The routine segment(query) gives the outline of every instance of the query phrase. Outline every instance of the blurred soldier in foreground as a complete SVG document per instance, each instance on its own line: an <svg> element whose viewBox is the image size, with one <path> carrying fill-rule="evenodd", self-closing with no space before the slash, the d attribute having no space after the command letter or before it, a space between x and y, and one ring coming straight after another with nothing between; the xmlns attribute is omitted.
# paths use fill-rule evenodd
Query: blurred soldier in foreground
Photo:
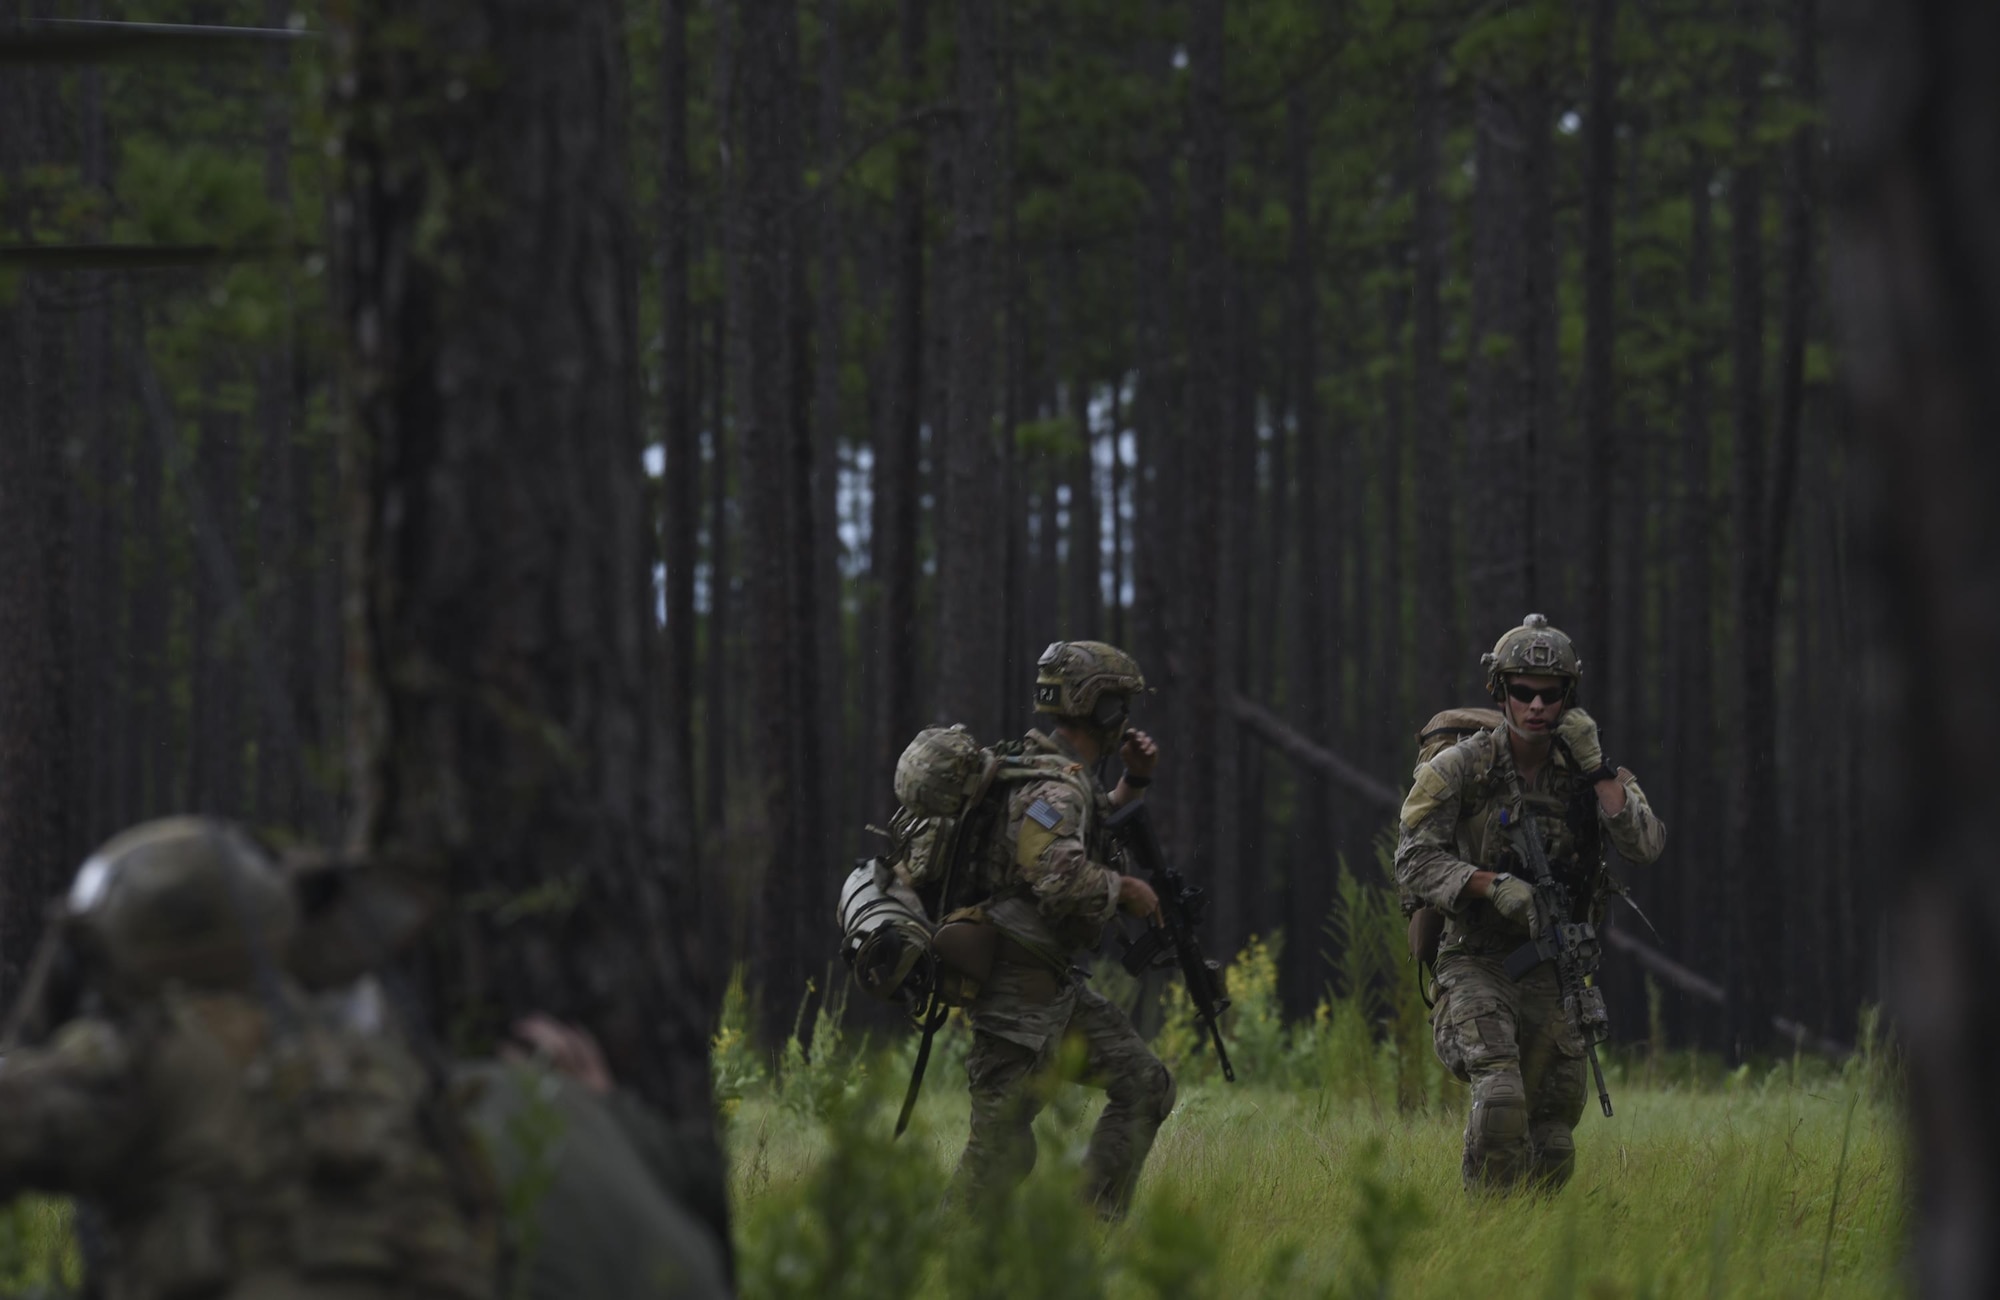
<svg viewBox="0 0 2000 1300"><path fill-rule="evenodd" d="M1600 921L1610 884L1602 857L1605 834L1629 861L1649 864L1661 854L1665 833L1630 771L1607 764L1596 724L1575 702L1583 667L1569 638L1533 613L1484 656L1488 690L1504 714L1502 725L1472 735L1420 764L1403 807L1396 868L1399 885L1446 916L1436 964L1439 993L1432 1019L1437 1054L1448 1069L1472 1087L1472 1105L1464 1136L1463 1175L1468 1188L1509 1189L1525 1182L1554 1191L1568 1181L1574 1166L1573 1133L1586 1099L1585 1057L1602 1031L1601 996L1577 982L1567 998L1548 940L1566 923L1594 947L1594 930L1577 930L1573 923ZM1568 902L1570 915L1548 915L1552 897Z"/></svg>
<svg viewBox="0 0 2000 1300"><path fill-rule="evenodd" d="M596 1041L586 1031L535 1015L514 1027L521 1046L505 1051L503 1060L460 1066L455 1078L505 1189L514 1239L511 1268L526 1275L523 1294L535 1300L715 1300L730 1294L720 1248L685 1208L690 1171L666 1123L637 1098L617 1088Z"/></svg>
<svg viewBox="0 0 2000 1300"><path fill-rule="evenodd" d="M384 1023L387 1010L365 992L339 999L313 990L349 986L362 972L343 959L344 940L382 928L383 916L310 915L340 890L327 876L306 883L286 873L237 825L191 816L145 823L112 839L81 867L46 950L75 962L74 999L51 1014L45 1045L9 1051L0 1066L0 1197L33 1190L86 1197L102 1230L101 1290L114 1300L216 1296L222 1300L490 1300L495 1293L495 1223L490 1182L437 1079ZM37 960L44 979L32 980L15 1024L33 1017L53 962Z"/></svg>
<svg viewBox="0 0 2000 1300"><path fill-rule="evenodd" d="M1157 919L1159 903L1149 883L1109 865L1113 855L1101 828L1111 810L1141 797L1158 763L1158 748L1147 734L1126 729L1130 704L1145 682L1133 658L1102 642L1053 643L1039 661L1034 708L1054 722L1049 732L1029 731L1021 758L1046 768L1046 776L1021 782L1010 791L1004 828L975 865L986 900L972 911L997 931L989 975L965 1009L974 1037L967 1064L971 1098L971 1129L954 1179L953 1198L971 1207L1009 1190L1030 1172L1037 1154L1031 1123L1046 1100L1053 1067L1066 1039L1080 1040L1086 1080L1109 1094L1085 1155L1086 1190L1102 1215L1123 1215L1157 1130L1174 1105L1172 1077L1118 1007L1089 987L1070 961L1072 952L1093 947L1116 911ZM1125 776L1108 796L1094 773L1099 761L1115 751L1125 764Z"/></svg>

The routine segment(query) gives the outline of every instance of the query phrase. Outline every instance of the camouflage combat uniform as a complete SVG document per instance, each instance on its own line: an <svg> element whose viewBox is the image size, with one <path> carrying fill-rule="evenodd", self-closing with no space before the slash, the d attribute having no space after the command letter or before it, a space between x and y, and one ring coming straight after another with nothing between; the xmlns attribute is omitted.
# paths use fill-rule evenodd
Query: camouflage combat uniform
<svg viewBox="0 0 2000 1300"><path fill-rule="evenodd" d="M1080 1043L1085 1082L1104 1089L1108 1097L1085 1157L1086 1190L1101 1212L1115 1217L1127 1208L1142 1165L1175 1097L1172 1077L1118 1007L1090 987L1068 961L1075 950L1092 947L1117 908L1120 872L1106 863L1112 855L1099 830L1111 803L1092 773L1060 739L1030 731L1027 754L1069 759L1051 764L1051 778L1024 782L1011 792L1005 834L996 838L981 871L993 897L982 909L1005 935L992 976L965 1011L975 1037L966 1065L972 1102L970 1133L955 1175L953 1197L963 1204L1000 1194L1024 1179L1037 1158L1031 1122L1045 1103L1059 1053L1068 1039Z"/></svg>
<svg viewBox="0 0 2000 1300"><path fill-rule="evenodd" d="M424 1100L432 1086L419 1065L388 1038L348 1031L293 989L282 990L283 1025L264 998L228 991L175 989L115 1019L88 1017L66 1023L47 1047L10 1052L0 1075L0 1198L33 1190L89 1197L107 1232L105 1294L113 1300L199 1295L251 1300L488 1300L492 1284L491 1223L460 1199L448 1161L435 1150Z"/></svg>
<svg viewBox="0 0 2000 1300"><path fill-rule="evenodd" d="M103 1249L91 1263L109 1300L491 1300L495 1285L495 1219L490 1177L442 1088L391 1028L377 989L368 981L337 992L309 992L289 969L303 914L290 882L240 828L206 818L172 818L142 825L114 839L84 865L49 942L89 956L90 984L78 1009L61 1017L45 1045L9 1051L0 1066L0 1200L35 1190L87 1198Z"/></svg>
<svg viewBox="0 0 2000 1300"><path fill-rule="evenodd" d="M1603 816L1592 784L1556 750L1525 787L1514 762L1505 725L1469 737L1420 765L1402 811L1396 869L1399 885L1448 916L1437 962L1438 999L1432 1015L1436 1052L1448 1069L1472 1087L1472 1107L1464 1135L1463 1171L1467 1186L1508 1187L1526 1178L1552 1188L1566 1182L1574 1165L1573 1131L1586 1098L1584 1037L1563 1010L1552 963L1545 962L1515 981L1504 972L1505 958L1529 939L1525 930L1502 917L1488 901L1463 895L1474 870L1499 870L1510 843L1500 821L1503 809L1532 809L1553 869L1572 884L1572 895L1601 903L1602 865L1595 839L1592 820L1627 859L1639 864L1654 861L1664 846L1664 829L1629 770L1618 769L1627 804L1617 817Z"/></svg>

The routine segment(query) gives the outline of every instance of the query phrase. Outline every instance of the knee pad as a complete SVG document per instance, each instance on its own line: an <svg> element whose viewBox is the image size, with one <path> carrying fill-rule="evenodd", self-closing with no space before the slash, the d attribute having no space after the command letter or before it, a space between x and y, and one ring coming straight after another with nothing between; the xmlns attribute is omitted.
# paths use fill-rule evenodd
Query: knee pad
<svg viewBox="0 0 2000 1300"><path fill-rule="evenodd" d="M1567 1183L1574 1171L1575 1153L1572 1130L1568 1125L1550 1123L1535 1125L1531 1134L1533 1147L1533 1176L1536 1182L1551 1191L1559 1189Z"/></svg>
<svg viewBox="0 0 2000 1300"><path fill-rule="evenodd" d="M1511 1185L1524 1173L1527 1162L1528 1106L1522 1082L1517 1072L1507 1071L1480 1076L1474 1083L1472 1107L1465 1134L1464 1173L1468 1185L1503 1187Z"/></svg>
<svg viewBox="0 0 2000 1300"><path fill-rule="evenodd" d="M1467 1135L1495 1147L1506 1147L1520 1142L1528 1133L1528 1109L1525 1089L1518 1073L1507 1071L1482 1076L1474 1082L1471 1118Z"/></svg>

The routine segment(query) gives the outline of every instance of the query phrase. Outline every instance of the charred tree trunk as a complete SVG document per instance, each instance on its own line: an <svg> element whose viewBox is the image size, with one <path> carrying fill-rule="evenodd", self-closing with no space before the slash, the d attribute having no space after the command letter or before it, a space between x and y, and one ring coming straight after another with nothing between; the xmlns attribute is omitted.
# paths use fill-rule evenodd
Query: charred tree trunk
<svg viewBox="0 0 2000 1300"><path fill-rule="evenodd" d="M924 406L925 178L923 136L913 132L898 143L892 228L894 276L889 380L876 460L872 554L881 596L879 688L874 694L878 744L869 781L877 801L887 800L895 761L925 716L918 684L922 639L918 617L921 426ZM928 0L899 0L898 65L907 94L905 111L913 110L925 69ZM886 816L890 808L881 804L878 815Z"/></svg>
<svg viewBox="0 0 2000 1300"><path fill-rule="evenodd" d="M15 996L38 941L47 899L70 866L69 700L65 673L68 623L67 534L62 481L56 464L63 370L49 365L51 349L61 361L62 324L49 309L48 284L30 276L17 283L10 302L0 304L0 407L7 425L0 429L0 604L8 613L0 622L0 861L8 865L0 881L0 999ZM9 239L23 239L33 225L20 182L41 151L31 90L38 80L13 70L0 87L0 114L13 124L0 142L0 185L6 186L0 218Z"/></svg>
<svg viewBox="0 0 2000 1300"><path fill-rule="evenodd" d="M1230 323L1227 308L1228 269L1224 254L1227 122L1224 100L1224 0L1192 0L1189 23L1190 117L1188 265L1188 326L1187 441L1190 463L1227 466L1226 362ZM1226 788L1234 758L1235 725L1219 706L1223 667L1223 599L1218 543L1224 545L1220 490L1191 490L1178 523L1196 542L1187 548L1181 591L1188 689L1179 720L1176 792L1182 809L1208 808L1210 814L1177 818L1182 860L1198 870L1221 870L1221 855L1233 847L1233 809Z"/></svg>
<svg viewBox="0 0 2000 1300"><path fill-rule="evenodd" d="M818 706L813 658L811 453L796 324L802 281L797 213L801 187L797 0L762 0L744 9L739 72L743 123L741 344L735 387L742 440L740 498L748 525L743 530L746 651L751 725L749 740L762 824L757 846L759 897L751 919L756 981L764 1000L765 1036L779 1036L791 1022L790 1007L816 972L820 843L823 826L816 766Z"/></svg>
<svg viewBox="0 0 2000 1300"><path fill-rule="evenodd" d="M999 194L1001 154L997 99L999 25L995 0L963 0L958 7L956 80L959 114L951 151L952 207L945 306L948 366L939 541L938 711L941 717L967 724L982 741L1002 731L1001 676L1006 657L1007 555L1010 529L1008 460L995 437L996 273L995 212Z"/></svg>
<svg viewBox="0 0 2000 1300"><path fill-rule="evenodd" d="M683 861L699 860L693 748L697 630L695 580L700 522L701 453L691 394L695 361L691 345L690 226L688 0L661 0L659 17L662 35L659 91L661 120L659 247L663 466L659 529L664 570L664 766L678 805L689 814L674 831ZM698 869L691 875L702 895L706 878Z"/></svg>
<svg viewBox="0 0 2000 1300"><path fill-rule="evenodd" d="M819 128L818 281L814 310L813 393L810 436L809 530L801 539L812 625L807 631L815 697L818 702L816 752L828 756L846 753L844 682L847 673L841 568L842 540L838 516L839 469L844 427L841 381L845 321L844 274L846 251L839 178L847 143L844 106L845 80L840 0L819 0L821 39ZM825 810L846 810L850 805L848 763L819 763ZM842 861L850 847L835 833L827 842L837 844L823 860ZM843 818L829 818L824 830L842 825Z"/></svg>
<svg viewBox="0 0 2000 1300"><path fill-rule="evenodd" d="M1452 561L1456 486L1449 423L1449 394L1443 363L1443 278L1448 251L1445 203L1441 190L1444 124L1442 55L1427 49L1417 91L1416 156L1414 162L1414 261L1412 381L1418 500L1422 505L1415 541L1416 679L1419 709L1447 707L1458 702L1463 646ZM1303 158L1295 159L1294 189L1305 185Z"/></svg>
<svg viewBox="0 0 2000 1300"><path fill-rule="evenodd" d="M1472 258L1472 289L1466 462L1471 474L1464 500L1524 502L1528 479L1532 391L1528 378L1532 362L1525 184L1527 115L1520 111L1521 93L1482 79L1476 90ZM1467 505L1470 561L1466 575L1474 626L1468 629L1476 657L1503 629L1518 624L1531 599L1533 532L1521 526L1521 510L1473 509Z"/></svg>
<svg viewBox="0 0 2000 1300"><path fill-rule="evenodd" d="M1336 519L1329 518L1322 492L1327 452L1318 396L1319 324L1315 220L1311 200L1309 167L1313 143L1311 107L1303 88L1294 90L1287 104L1287 202L1290 208L1288 369L1293 411L1296 560L1291 598L1296 609L1288 668L1297 723L1306 734L1329 742L1333 736L1332 660L1335 653ZM1320 928L1332 906L1332 877L1325 867L1333 853L1329 782L1301 767L1294 774L1301 793L1285 873L1286 940L1281 953L1286 1006L1290 1015L1309 1015L1321 991Z"/></svg>
<svg viewBox="0 0 2000 1300"><path fill-rule="evenodd" d="M1713 630L1714 578L1713 388L1710 362L1715 346L1704 325L1711 297L1714 237L1711 189L1713 174L1706 155L1696 149L1690 161L1689 200L1692 217L1686 289L1689 313L1696 324L1684 381L1677 531L1678 565L1675 672L1680 706L1670 713L1671 747L1679 771L1674 784L1684 808L1715 810L1723 794L1714 778L1715 756L1719 751ZM1677 932L1688 937L1683 955L1700 970L1721 970L1722 944L1709 940L1716 927L1692 923L1703 914L1713 879L1698 866L1715 861L1716 836L1713 815L1679 818L1674 830L1673 860L1697 869L1681 870ZM1713 1033L1702 1033L1702 1041L1714 1041Z"/></svg>
<svg viewBox="0 0 2000 1300"><path fill-rule="evenodd" d="M1616 294L1613 232L1616 173L1615 89L1618 74L1613 55L1617 0L1590 0L1588 29L1589 97L1585 126L1587 162L1584 189L1584 246L1585 346L1583 362L1582 427L1586 468L1583 501L1586 523L1581 557L1585 569L1582 642L1592 663L1611 667L1621 679L1633 677L1632 665L1616 665L1612 620L1613 510L1616 402L1615 391Z"/></svg>
<svg viewBox="0 0 2000 1300"><path fill-rule="evenodd" d="M1769 604L1768 464L1764 387L1765 338L1762 145L1760 141L1763 60L1747 45L1739 49L1734 72L1738 109L1735 170L1730 195L1732 302L1732 406L1735 461L1736 576L1734 592L1738 654L1736 746L1732 766L1727 867L1729 914L1737 929L1729 946L1730 1050L1740 1056L1761 1047L1767 1039L1782 976L1776 937L1783 929L1783 889L1774 856L1777 844L1768 794L1773 772L1776 721L1775 676L1768 659L1774 648L1776 612ZM1762 0L1737 0L1738 22L1746 33L1760 20Z"/></svg>
<svg viewBox="0 0 2000 1300"><path fill-rule="evenodd" d="M1969 1300L2000 1289L2000 1123L1985 1088L2000 1035L2000 1004L1980 995L1999 915L1985 810L1997 769L1991 740L2000 724L2000 696L1991 687L1992 665L2000 650L2000 513L1992 508L2000 481L2000 240L2000 203L1989 143L2000 130L2000 86L1974 52L2000 48L2000 11L1980 0L1855 0L1844 8L1843 66L1830 78L1842 140L1842 306L1854 364L1849 372L1874 493L1875 592L1887 605L1891 673L1883 709L1897 743L1887 762L1869 764L1879 789L1893 798L1902 905L1894 942L1895 1000L1909 1052L1917 1200L1914 1240L1919 1291L1940 1300Z"/></svg>
<svg viewBox="0 0 2000 1300"><path fill-rule="evenodd" d="M687 864L669 857L667 821L684 816L663 777L659 658L642 465L619 6L590 0L529 12L487 0L358 4L338 33L342 70L339 254L356 404L345 441L356 843L447 889L459 905L432 949L429 987L441 1020L493 1035L531 1009L579 1020L598 1034L621 1081L664 1111L688 1140L701 1213L724 1242L727 1224L705 1057L716 983L694 914L684 906Z"/></svg>

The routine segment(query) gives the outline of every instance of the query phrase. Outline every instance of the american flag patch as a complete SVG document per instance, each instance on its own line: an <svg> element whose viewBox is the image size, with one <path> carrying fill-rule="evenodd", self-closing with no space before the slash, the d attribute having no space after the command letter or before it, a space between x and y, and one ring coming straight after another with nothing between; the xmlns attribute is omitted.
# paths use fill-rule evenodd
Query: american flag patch
<svg viewBox="0 0 2000 1300"><path fill-rule="evenodd" d="M1047 829L1054 830L1058 827L1062 819L1061 814L1044 799L1038 797L1027 809L1024 815Z"/></svg>

